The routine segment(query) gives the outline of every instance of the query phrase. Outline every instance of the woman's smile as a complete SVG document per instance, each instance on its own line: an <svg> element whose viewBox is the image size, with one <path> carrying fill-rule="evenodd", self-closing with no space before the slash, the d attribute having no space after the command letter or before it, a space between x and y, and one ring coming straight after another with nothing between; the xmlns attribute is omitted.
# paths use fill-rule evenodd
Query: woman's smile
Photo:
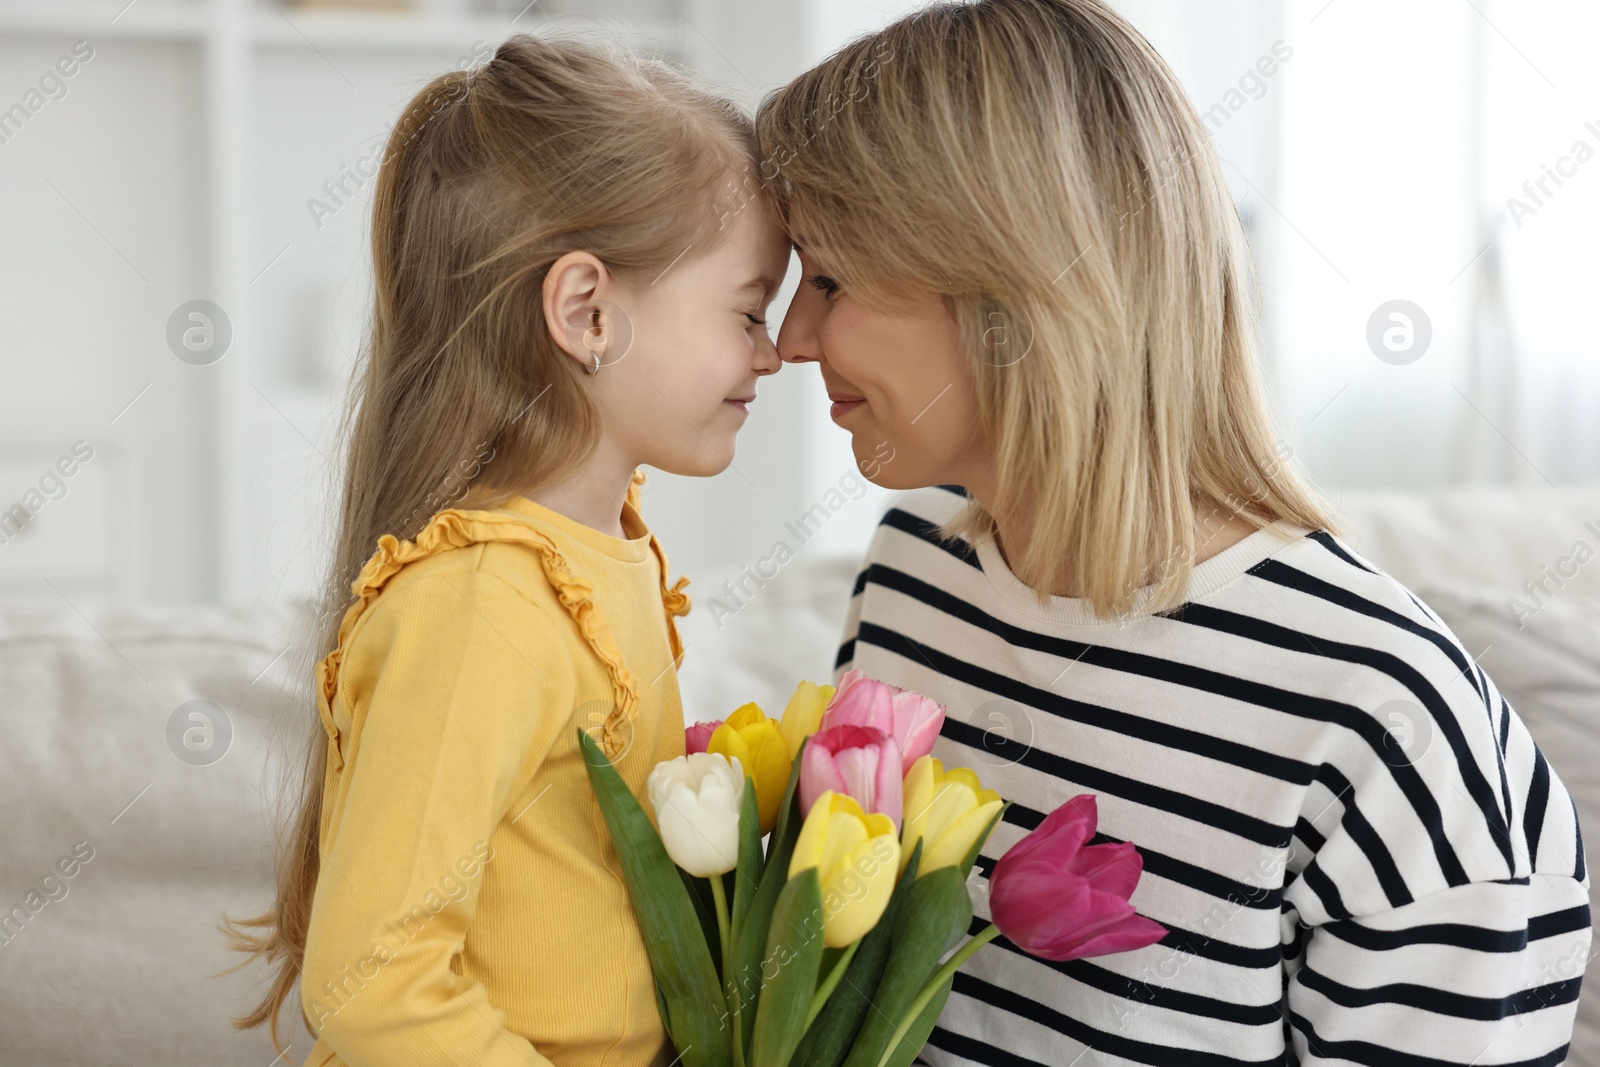
<svg viewBox="0 0 1600 1067"><path fill-rule="evenodd" d="M865 398L858 395L843 392L831 391L827 394L832 402L830 416L836 420L865 404Z"/></svg>

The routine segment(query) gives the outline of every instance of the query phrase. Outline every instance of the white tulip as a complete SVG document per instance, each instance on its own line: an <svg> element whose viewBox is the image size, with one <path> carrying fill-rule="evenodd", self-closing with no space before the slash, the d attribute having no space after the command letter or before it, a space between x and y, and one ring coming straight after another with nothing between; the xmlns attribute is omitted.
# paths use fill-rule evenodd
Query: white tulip
<svg viewBox="0 0 1600 1067"><path fill-rule="evenodd" d="M705 877L722 874L737 866L740 819L746 774L738 759L718 753L699 752L658 763L647 778L648 797L656 814L658 830L669 857L692 876Z"/></svg>

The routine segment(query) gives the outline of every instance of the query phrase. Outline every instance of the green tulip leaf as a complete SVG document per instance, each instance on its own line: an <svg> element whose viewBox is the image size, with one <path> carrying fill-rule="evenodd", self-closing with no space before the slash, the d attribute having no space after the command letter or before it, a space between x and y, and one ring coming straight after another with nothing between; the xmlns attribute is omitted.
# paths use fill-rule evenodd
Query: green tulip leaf
<svg viewBox="0 0 1600 1067"><path fill-rule="evenodd" d="M661 996L663 1022L686 1067L731 1067L731 1048L724 1025L724 1003L712 957L689 890L666 851L659 834L629 788L587 732L578 727L578 738L588 775L617 852Z"/></svg>
<svg viewBox="0 0 1600 1067"><path fill-rule="evenodd" d="M947 1000L953 986L954 978L953 973L938 988L892 1052L883 1067L909 1067L923 1048Z"/></svg>
<svg viewBox="0 0 1600 1067"><path fill-rule="evenodd" d="M731 936L737 940L759 884L763 866L758 806L754 780L747 773L739 819L739 841L735 883L732 895Z"/></svg>
<svg viewBox="0 0 1600 1067"><path fill-rule="evenodd" d="M818 980L823 949L823 913L818 870L813 866L799 872L785 883L773 911L766 953L761 962L763 980L747 1064L751 1067L788 1067L806 1028L807 1014Z"/></svg>
<svg viewBox="0 0 1600 1067"><path fill-rule="evenodd" d="M896 1033L898 1021L905 1016L947 952L962 940L970 925L973 908L961 868L952 865L930 871L913 881L895 918L888 958L872 999L875 1010L863 1020L844 1067L876 1067L892 1042L898 1043L902 1036Z"/></svg>
<svg viewBox="0 0 1600 1067"><path fill-rule="evenodd" d="M768 850L757 888L740 925L734 955L734 980L741 1007L742 1048L750 1048L761 989L761 967L775 904L788 879L787 872L802 821L798 808L798 774L805 741L803 741L793 763L776 824L768 840Z"/></svg>
<svg viewBox="0 0 1600 1067"><path fill-rule="evenodd" d="M849 945L841 947L824 946L822 957L819 967L819 973L824 981L833 973L839 962L849 950Z"/></svg>
<svg viewBox="0 0 1600 1067"><path fill-rule="evenodd" d="M832 993L810 1027L795 1054L793 1062L811 1067L839 1067L871 1005L868 994L878 986L888 955L896 916L916 877L923 845L920 837L915 845L882 917L864 937L840 984Z"/></svg>
<svg viewBox="0 0 1600 1067"><path fill-rule="evenodd" d="M670 1012L659 982L653 980L652 984L659 1013L666 1028L670 1031Z"/></svg>
<svg viewBox="0 0 1600 1067"><path fill-rule="evenodd" d="M716 923L713 898L708 880L690 874L682 868L678 868L679 875L689 892L691 902L699 919L714 966L719 966L720 941Z"/></svg>

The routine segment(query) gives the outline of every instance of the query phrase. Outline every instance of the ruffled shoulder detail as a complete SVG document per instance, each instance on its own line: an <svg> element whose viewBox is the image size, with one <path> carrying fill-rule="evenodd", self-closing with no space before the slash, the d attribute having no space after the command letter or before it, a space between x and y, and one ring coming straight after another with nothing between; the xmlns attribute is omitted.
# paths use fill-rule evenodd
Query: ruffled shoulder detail
<svg viewBox="0 0 1600 1067"><path fill-rule="evenodd" d="M613 761L624 752L639 698L636 683L623 661L594 597L593 585L573 572L566 558L546 535L524 522L483 511L466 511L452 508L438 511L413 540L401 540L388 533L379 538L377 550L366 562L350 588L354 598L341 621L336 647L316 664L315 673L319 710L330 741L330 756L335 770L343 769L343 754L332 712L341 657L352 628L391 578L410 562L454 548L488 541L508 541L526 544L537 552L547 577L587 643L605 665L613 685L615 701L602 726L601 748ZM681 652L670 618L674 611L667 607L675 659ZM675 588L673 594L688 602Z"/></svg>
<svg viewBox="0 0 1600 1067"><path fill-rule="evenodd" d="M669 586L667 580L669 572L668 559L653 531L650 535L650 546L657 560L661 579L661 595L666 616L670 647L675 665L681 666L683 648L674 617L688 614L692 606L692 599L682 591L691 581L687 576L681 576ZM637 511L641 512L641 491L646 478L645 471L636 468L631 479L626 498L629 504Z"/></svg>

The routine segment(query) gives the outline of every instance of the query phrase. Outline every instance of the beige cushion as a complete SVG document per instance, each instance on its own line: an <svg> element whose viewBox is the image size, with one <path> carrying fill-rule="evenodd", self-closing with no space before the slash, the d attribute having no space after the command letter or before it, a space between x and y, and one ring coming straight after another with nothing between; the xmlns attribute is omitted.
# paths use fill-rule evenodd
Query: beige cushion
<svg viewBox="0 0 1600 1067"><path fill-rule="evenodd" d="M293 653L282 655L293 611L258 613L207 607L72 608L60 601L34 606L0 603L0 675L7 691L5 741L0 747L0 811L6 812L6 863L0 867L0 911L22 907L0 949L0 1060L20 1064L269 1064L275 1053L262 1030L239 1035L224 1018L247 1008L265 972L206 977L234 963L215 932L215 918L225 909L242 916L259 911L270 898L272 822L265 795L275 790L277 742L304 739L300 727L316 722L314 705L293 703L282 689L301 667ZM233 732L224 756L209 765L186 764L167 744L167 725L175 708L200 698L221 707ZM298 1065L312 1045L292 1009L285 1032L295 1049L285 1061ZM81 841L93 855L64 879L60 865Z"/></svg>
<svg viewBox="0 0 1600 1067"><path fill-rule="evenodd" d="M1541 567L1555 568L1580 540L1597 554L1561 590L1562 596L1575 595L1600 598L1600 484L1567 487L1464 486L1423 493L1401 489L1348 491L1334 501L1352 528L1344 538L1355 548L1412 590L1452 583L1468 583L1513 591L1541 577Z"/></svg>

